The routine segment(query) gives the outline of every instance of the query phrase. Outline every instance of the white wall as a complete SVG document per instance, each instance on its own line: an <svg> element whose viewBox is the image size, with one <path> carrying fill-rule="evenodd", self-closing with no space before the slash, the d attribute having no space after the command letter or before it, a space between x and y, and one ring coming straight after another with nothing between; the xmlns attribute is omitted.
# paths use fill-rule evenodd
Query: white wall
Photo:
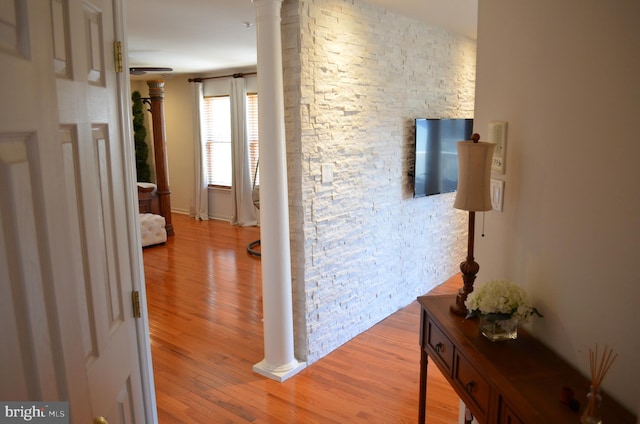
<svg viewBox="0 0 640 424"><path fill-rule="evenodd" d="M165 114L165 132L167 152L169 186L171 191L171 211L182 213L189 213L194 178L193 165L193 120L194 113L191 98L191 87L187 76L178 76L165 80L164 110ZM149 90L146 80L135 79L131 81L131 91L139 91L143 97L149 97ZM149 155L153 156L153 126L151 114L147 113L145 122L149 143ZM157 78L152 75L147 79ZM151 172L155 177L155 171Z"/></svg>
<svg viewBox="0 0 640 424"><path fill-rule="evenodd" d="M476 106L476 130L483 134L490 120L508 120L507 173L495 176L506 181L504 212L487 213L485 238L477 237L476 255L480 268L479 281L497 278L510 279L524 285L545 317L534 321L533 330L537 336L587 375L589 347L608 344L619 356L604 381L604 387L634 412L637 408L640 389L640 276L636 269L640 260L638 241L640 234L640 147L637 125L640 113L640 3L634 0L609 2L575 0L531 2L516 2L508 0L479 1L479 19Z"/></svg>
<svg viewBox="0 0 640 424"><path fill-rule="evenodd" d="M189 214L195 176L194 169L194 139L193 124L194 114L192 104L192 83L188 82L188 76L178 76L165 80L165 120L169 180L171 192L171 203L172 211Z"/></svg>
<svg viewBox="0 0 640 424"><path fill-rule="evenodd" d="M295 290L296 350L297 357L312 363L457 272L466 244L466 214L452 208L454 194L414 199L408 174L411 164L415 117L472 117L475 75L475 42L440 29L429 27L360 1L328 0L299 0L283 2L283 51L293 277ZM332 167L333 182L322 182L321 165Z"/></svg>

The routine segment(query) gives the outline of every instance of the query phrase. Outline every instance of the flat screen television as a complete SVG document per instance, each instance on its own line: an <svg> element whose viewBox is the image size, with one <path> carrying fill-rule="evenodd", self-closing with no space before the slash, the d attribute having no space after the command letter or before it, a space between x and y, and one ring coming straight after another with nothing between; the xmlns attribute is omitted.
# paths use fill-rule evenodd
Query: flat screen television
<svg viewBox="0 0 640 424"><path fill-rule="evenodd" d="M457 191L458 179L458 165L457 142L471 139L473 127L473 119L415 119L415 147L414 182L414 197L421 197Z"/></svg>

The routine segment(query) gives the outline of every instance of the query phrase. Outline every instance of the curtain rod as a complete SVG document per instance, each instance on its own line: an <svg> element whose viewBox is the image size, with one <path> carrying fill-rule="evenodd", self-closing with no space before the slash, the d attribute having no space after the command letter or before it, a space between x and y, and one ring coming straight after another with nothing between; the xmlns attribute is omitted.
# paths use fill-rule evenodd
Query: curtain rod
<svg viewBox="0 0 640 424"><path fill-rule="evenodd" d="M188 79L188 82L194 82L199 83L209 79L227 78L231 77L236 78L240 78L249 75L255 75L258 73L256 72L251 72L249 73L236 73L229 75L217 76L198 78L192 78Z"/></svg>

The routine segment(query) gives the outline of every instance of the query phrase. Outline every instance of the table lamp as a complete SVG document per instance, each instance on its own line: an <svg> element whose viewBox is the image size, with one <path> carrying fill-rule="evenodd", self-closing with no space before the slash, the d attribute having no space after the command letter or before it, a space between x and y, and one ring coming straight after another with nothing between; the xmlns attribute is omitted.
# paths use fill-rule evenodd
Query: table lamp
<svg viewBox="0 0 640 424"><path fill-rule="evenodd" d="M486 142L480 142L479 134L473 134L471 141L461 141L457 143L459 170L458 186L453 208L469 211L468 234L468 246L466 260L460 264L463 281L463 286L458 292L455 303L450 308L454 314L465 316L468 312L465 303L467 297L473 290L473 285L480 266L475 262L473 254L474 246L475 220L475 212L482 211L488 211L492 209L490 193L491 162L495 144Z"/></svg>

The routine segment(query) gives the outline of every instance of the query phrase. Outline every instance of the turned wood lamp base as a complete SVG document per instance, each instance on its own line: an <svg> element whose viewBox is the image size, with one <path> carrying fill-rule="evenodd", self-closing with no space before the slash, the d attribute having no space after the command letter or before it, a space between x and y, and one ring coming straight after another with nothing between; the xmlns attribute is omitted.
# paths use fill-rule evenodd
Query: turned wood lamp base
<svg viewBox="0 0 640 424"><path fill-rule="evenodd" d="M473 287L476 276L479 270L479 264L475 262L473 255L474 243L475 221L475 211L469 211L468 238L468 251L466 260L460 264L460 269L462 273L463 282L463 286L458 292L456 298L456 302L450 306L451 312L457 315L466 316L468 312L465 303L468 295L473 292Z"/></svg>
<svg viewBox="0 0 640 424"><path fill-rule="evenodd" d="M479 269L479 265L471 257L471 261L468 260L461 263L460 268L463 275L463 287L460 288L456 296L455 303L450 306L451 312L457 315L464 316L468 315L468 310L465 305L465 302L468 296L473 290L473 286L477 273ZM465 273L465 269L468 269L469 267L474 268L474 266L476 271L473 273Z"/></svg>

